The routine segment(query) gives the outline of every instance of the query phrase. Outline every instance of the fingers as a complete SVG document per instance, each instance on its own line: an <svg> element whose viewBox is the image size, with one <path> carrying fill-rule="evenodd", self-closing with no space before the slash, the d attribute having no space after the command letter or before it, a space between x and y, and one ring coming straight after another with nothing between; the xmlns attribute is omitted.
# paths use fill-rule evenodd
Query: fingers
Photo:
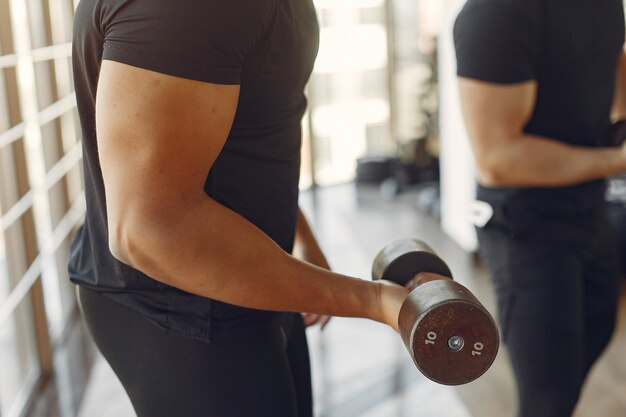
<svg viewBox="0 0 626 417"><path fill-rule="evenodd" d="M383 280L373 282L378 285L379 292L378 295L378 307L373 319L388 325L398 332L398 319L400 310L402 305L409 293L409 289L392 282Z"/></svg>
<svg viewBox="0 0 626 417"><path fill-rule="evenodd" d="M323 331L330 321L332 317L333 316L322 316L320 319L321 331L322 329Z"/></svg>
<svg viewBox="0 0 626 417"><path fill-rule="evenodd" d="M322 331L326 327L332 317L333 316L329 316L311 313L302 313L303 320L305 328L318 324L320 324Z"/></svg>
<svg viewBox="0 0 626 417"><path fill-rule="evenodd" d="M417 287L427 282L444 279L450 280L451 278L438 274L429 272L419 272L413 279L407 283L405 287L412 291Z"/></svg>
<svg viewBox="0 0 626 417"><path fill-rule="evenodd" d="M320 316L319 314L307 313L302 313L303 320L305 328L314 325L320 320Z"/></svg>

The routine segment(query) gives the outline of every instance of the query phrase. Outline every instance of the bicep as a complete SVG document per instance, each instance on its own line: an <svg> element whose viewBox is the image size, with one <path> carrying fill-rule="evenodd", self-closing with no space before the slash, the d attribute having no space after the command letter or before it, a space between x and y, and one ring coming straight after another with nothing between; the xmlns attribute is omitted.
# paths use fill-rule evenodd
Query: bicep
<svg viewBox="0 0 626 417"><path fill-rule="evenodd" d="M230 130L236 109L240 86L213 84L165 75L112 61L104 60L101 65L96 104L96 126L99 156L106 192L109 221L137 205L167 210L167 202L176 203L200 194L210 168L223 146Z"/></svg>
<svg viewBox="0 0 626 417"><path fill-rule="evenodd" d="M482 156L501 145L506 145L509 141L516 140L523 134L523 130L533 113L536 99L536 82L530 81L513 84L494 84L461 77L459 81L459 90L463 115L472 146L479 162Z"/></svg>

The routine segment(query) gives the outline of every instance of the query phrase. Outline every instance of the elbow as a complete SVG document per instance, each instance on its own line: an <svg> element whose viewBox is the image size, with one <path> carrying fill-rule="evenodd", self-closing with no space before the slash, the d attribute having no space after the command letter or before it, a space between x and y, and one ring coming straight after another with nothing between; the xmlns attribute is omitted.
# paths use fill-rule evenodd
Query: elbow
<svg viewBox="0 0 626 417"><path fill-rule="evenodd" d="M155 259L159 259L157 248L151 248L150 245L154 246L149 237L155 233L155 230L149 231L150 227L145 220L136 220L142 218L139 216L133 216L132 213L125 213L124 215L110 220L108 231L108 243L110 252L115 259L149 276L154 276L158 270Z"/></svg>
<svg viewBox="0 0 626 417"><path fill-rule="evenodd" d="M131 222L125 221L113 220L109 220L108 235L108 242L109 250L113 257L123 263L136 269L141 270L141 266L137 261L137 246L135 243L135 237L138 233L136 225L128 224Z"/></svg>
<svg viewBox="0 0 626 417"><path fill-rule="evenodd" d="M509 178L511 170L503 160L494 156L483 156L482 158L478 158L477 161L479 181L482 185L489 187L503 187L511 185Z"/></svg>
<svg viewBox="0 0 626 417"><path fill-rule="evenodd" d="M184 284L177 277L186 275L181 273L189 263L186 259L188 254L184 249L183 240L179 236L181 219L178 210L156 210L152 205L138 204L136 208L131 205L125 206L122 210L108 211L108 245L111 255L119 261L128 266L161 283L179 288Z"/></svg>
<svg viewBox="0 0 626 417"><path fill-rule="evenodd" d="M489 187L504 187L508 184L504 176L497 170L489 169L479 169L479 180L480 184Z"/></svg>

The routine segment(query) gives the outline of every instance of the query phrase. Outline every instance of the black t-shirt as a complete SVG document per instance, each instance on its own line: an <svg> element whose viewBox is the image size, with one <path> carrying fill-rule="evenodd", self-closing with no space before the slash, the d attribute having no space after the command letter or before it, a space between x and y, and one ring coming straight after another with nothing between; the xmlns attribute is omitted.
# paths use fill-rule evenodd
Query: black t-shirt
<svg viewBox="0 0 626 417"><path fill-rule="evenodd" d="M625 41L624 7L621 0L468 0L457 19L454 30L458 76L499 84L508 84L535 80L539 86L533 115L525 128L525 132L580 146L591 147L601 146L610 125L610 112L615 86L617 62ZM568 187L511 189L499 189L479 187L479 198L493 202L513 202L512 206L523 206L522 212L534 211L540 215L554 210L562 214L570 211L574 218L594 210L602 198L604 181L598 180Z"/></svg>
<svg viewBox="0 0 626 417"><path fill-rule="evenodd" d="M101 59L107 59L174 76L212 83L241 85L239 102L233 125L225 145L207 176L205 190L212 198L243 216L262 230L286 251L292 250L297 211L301 134L301 119L306 107L304 88L311 72L317 51L319 29L312 0L181 0L81 0L74 17L73 60L76 93L83 135L85 188L87 208L85 223L79 230L72 244L69 262L69 273L72 280L138 311L164 328L205 340L210 338L210 328L214 320L246 316L256 319L267 313L237 307L190 294L158 282L116 260L108 250L105 196L102 175L98 158L95 128L95 98Z"/></svg>

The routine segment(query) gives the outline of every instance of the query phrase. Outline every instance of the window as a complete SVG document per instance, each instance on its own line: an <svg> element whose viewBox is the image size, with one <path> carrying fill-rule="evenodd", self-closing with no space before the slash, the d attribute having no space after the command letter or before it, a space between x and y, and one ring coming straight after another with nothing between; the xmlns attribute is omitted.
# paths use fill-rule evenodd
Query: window
<svg viewBox="0 0 626 417"><path fill-rule="evenodd" d="M4 417L18 415L30 397L39 378L52 372L51 346L61 334L69 316L75 309L74 293L66 274L66 259L71 232L80 220L84 209L80 171L81 148L71 73L71 26L75 5L72 0L0 0L0 414Z"/></svg>

